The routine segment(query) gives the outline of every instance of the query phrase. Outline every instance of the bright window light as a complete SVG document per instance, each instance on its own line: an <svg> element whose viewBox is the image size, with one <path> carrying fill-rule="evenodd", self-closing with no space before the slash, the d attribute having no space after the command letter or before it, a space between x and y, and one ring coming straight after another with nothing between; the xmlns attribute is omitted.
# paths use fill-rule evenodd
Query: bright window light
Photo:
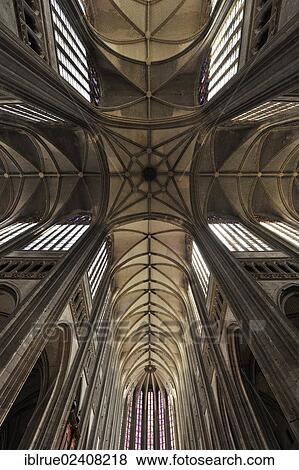
<svg viewBox="0 0 299 470"><path fill-rule="evenodd" d="M284 239L292 244L297 247L299 246L299 233L297 229L296 229L292 226L286 223L282 222L261 222L261 225L265 227L280 237Z"/></svg>
<svg viewBox="0 0 299 470"><path fill-rule="evenodd" d="M63 120L52 114L35 107L21 103L13 103L1 104L0 102L0 113L7 113L11 115L16 116L22 119L30 122L41 123L51 123L63 122Z"/></svg>
<svg viewBox="0 0 299 470"><path fill-rule="evenodd" d="M36 225L36 223L15 223L13 224L0 229L0 245L2 245L15 238Z"/></svg>
<svg viewBox="0 0 299 470"><path fill-rule="evenodd" d="M84 0L78 0L79 5L82 10L82 11L85 15L86 11L86 6Z"/></svg>
<svg viewBox="0 0 299 470"><path fill-rule="evenodd" d="M212 14L215 8L217 3L218 3L218 0L211 0L211 14Z"/></svg>
<svg viewBox="0 0 299 470"><path fill-rule="evenodd" d="M135 450L141 450L141 443L142 425L143 405L143 393L141 389L138 394L137 402L137 406L136 411L137 409L136 420L136 425L135 444Z"/></svg>
<svg viewBox="0 0 299 470"><path fill-rule="evenodd" d="M91 293L92 298L94 298L101 281L103 275L108 263L108 255L107 242L104 242L93 261L90 266L88 270L88 277Z"/></svg>
<svg viewBox="0 0 299 470"><path fill-rule="evenodd" d="M198 279L205 296L207 295L210 275L210 272L195 242L193 242L192 255L192 265L198 277Z"/></svg>
<svg viewBox="0 0 299 470"><path fill-rule="evenodd" d="M210 63L208 100L212 98L238 71L240 50L245 4L245 0L235 0L211 45Z"/></svg>
<svg viewBox="0 0 299 470"><path fill-rule="evenodd" d="M254 108L247 112L243 113L232 119L234 121L260 121L268 119L274 116L275 117L292 110L294 111L299 106L299 102L273 101L269 101L259 106Z"/></svg>
<svg viewBox="0 0 299 470"><path fill-rule="evenodd" d="M55 224L47 229L32 242L26 246L23 250L30 251L68 251L81 237L86 231L90 227L87 225L63 224Z"/></svg>
<svg viewBox="0 0 299 470"><path fill-rule="evenodd" d="M250 251L261 252L274 251L271 247L251 232L245 227L239 223L216 223L214 224L209 224L209 227L222 243L232 252L243 252Z"/></svg>
<svg viewBox="0 0 299 470"><path fill-rule="evenodd" d="M87 58L87 51L83 43L68 19L64 10L59 0L51 0L55 42L60 75L74 88L89 101L91 101L91 92L89 80L89 68Z"/></svg>

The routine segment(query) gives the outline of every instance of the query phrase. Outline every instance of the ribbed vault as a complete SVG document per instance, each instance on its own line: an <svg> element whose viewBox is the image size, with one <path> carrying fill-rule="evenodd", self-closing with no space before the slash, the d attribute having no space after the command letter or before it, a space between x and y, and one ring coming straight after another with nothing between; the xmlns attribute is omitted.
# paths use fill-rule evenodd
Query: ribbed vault
<svg viewBox="0 0 299 470"><path fill-rule="evenodd" d="M183 337L186 330L186 296L185 289L187 284L186 275L186 236L184 230L169 223L156 220L146 220L127 224L114 231L113 239L115 263L114 285L116 290L114 302L114 319L116 326L115 332L120 363L124 384L131 383L136 385L139 381L144 379L146 366L153 365L156 369L156 375L163 384L179 385L184 353Z"/></svg>
<svg viewBox="0 0 299 470"><path fill-rule="evenodd" d="M188 309L187 290L189 228L194 224L194 207L204 222L210 217L231 217L255 220L260 217L289 217L298 220L298 145L298 125L289 123L239 125L234 122L211 129L204 126L204 108L200 113L198 90L201 67L206 60L213 27L225 12L223 7L218 18L209 19L210 0L89 0L86 23L84 15L76 22L86 34L86 47L90 46L92 64L100 77L102 96L98 108L93 107L68 86L70 110L74 102L85 120L86 129L77 128L61 119L53 124L35 125L1 115L2 126L0 134L0 221L8 222L15 219L54 220L74 214L88 214L109 228L113 247L113 335L123 391L145 382L150 366L154 368L155 381L184 394L183 378L186 365L185 335Z"/></svg>
<svg viewBox="0 0 299 470"><path fill-rule="evenodd" d="M117 116L124 116L150 119L155 118L180 116L193 113L196 107L196 87L200 65L204 55L197 40L208 19L209 2L198 0L129 0L125 2L109 0L95 0L90 7L90 17L96 31L98 54L97 62L101 75L104 94L102 104L102 111Z"/></svg>
<svg viewBox="0 0 299 470"><path fill-rule="evenodd" d="M225 216L249 218L253 220L257 218L277 218L286 217L298 219L298 168L299 164L298 155L298 124L290 124L283 125L261 126L258 130L253 127L218 128L210 134L201 148L193 168L197 183L196 188L198 204L204 217L221 217Z"/></svg>
<svg viewBox="0 0 299 470"><path fill-rule="evenodd" d="M177 333L184 330L186 311L185 303L187 282L184 267L186 260L186 227L193 223L195 205L201 218L225 216L251 218L295 213L297 157L297 130L291 126L240 126L233 124L207 130L200 124L184 126L184 118L198 110L197 94L200 69L206 57L206 47L202 39L202 32L208 24L209 2L194 0L129 0L125 2L113 0L97 0L89 7L89 16L93 25L96 51L96 65L101 74L103 97L99 111L105 116L123 118L127 124L123 126L104 125L99 129L98 134L102 152L107 158L110 180L110 194L107 213L107 221L112 230L115 270L114 320L117 326L119 357L124 389L145 379L147 365L154 365L156 375L165 386L170 383L178 387L184 362L184 349ZM155 123L158 118L163 124L160 129Z"/></svg>
<svg viewBox="0 0 299 470"><path fill-rule="evenodd" d="M57 128L42 127L38 131L25 128L6 125L2 127L0 135L0 160L1 198L0 207L1 219L7 221L11 218L41 220L75 214L87 214L95 217L102 208L104 197L102 190L104 169L97 142L89 133L80 129L74 129L65 127Z"/></svg>

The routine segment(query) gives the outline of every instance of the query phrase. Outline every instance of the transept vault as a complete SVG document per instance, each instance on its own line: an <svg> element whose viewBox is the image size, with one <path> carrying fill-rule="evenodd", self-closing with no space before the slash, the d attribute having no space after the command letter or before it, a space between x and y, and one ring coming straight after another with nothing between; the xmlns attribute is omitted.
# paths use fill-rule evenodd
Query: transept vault
<svg viewBox="0 0 299 470"><path fill-rule="evenodd" d="M0 448L250 449L299 448L298 307L287 316L288 296L278 297L290 288L298 303L299 269L297 236L299 205L298 49L299 11L284 9L285 1L202 0L45 0L18 0L13 13L7 6L0 15L0 298L8 299L0 312L0 397ZM232 66L240 46L239 68L212 97L208 83L221 65L221 52L231 40L230 61L214 80ZM2 229L16 223L31 223L30 229L2 241ZM293 230L287 239L266 228L270 223L287 223ZM266 42L255 36L266 13L272 17ZM44 242L42 236L54 223L57 231ZM230 21L231 26L217 43L217 32ZM64 229L70 246L66 249L57 224ZM107 327L107 334L101 342L93 339ZM33 412L19 416L25 402ZM36 31L27 16L33 15L40 30ZM25 433L11 431L21 421ZM22 27L11 18L18 10ZM86 68L78 78L77 63ZM97 269L93 263L100 259L104 267ZM84 85L88 68L90 89ZM213 47L219 52L213 64ZM45 330L56 338L51 342Z"/></svg>

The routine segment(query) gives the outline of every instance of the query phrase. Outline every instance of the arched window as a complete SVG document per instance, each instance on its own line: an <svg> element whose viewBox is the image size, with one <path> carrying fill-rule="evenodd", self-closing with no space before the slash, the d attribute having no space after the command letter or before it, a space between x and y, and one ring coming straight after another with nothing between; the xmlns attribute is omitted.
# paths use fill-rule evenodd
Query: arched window
<svg viewBox="0 0 299 470"><path fill-rule="evenodd" d="M127 409L124 415L124 420L122 428L123 438L122 442L126 450L131 449L139 450L143 449L150 450L172 450L176 448L174 407L173 398L167 393L165 388L159 384L154 376L137 388L131 396L127 398Z"/></svg>
<svg viewBox="0 0 299 470"><path fill-rule="evenodd" d="M136 424L135 445L135 450L141 450L141 446L142 442L141 440L142 430L143 407L143 392L141 389L138 394L136 410Z"/></svg>
<svg viewBox="0 0 299 470"><path fill-rule="evenodd" d="M283 290L280 297L280 305L282 310L286 316L299 331L299 286L291 286Z"/></svg>
<svg viewBox="0 0 299 470"><path fill-rule="evenodd" d="M130 395L128 395L127 400L127 422L125 432L124 450L129 450L130 446L131 427L132 421L132 396Z"/></svg>

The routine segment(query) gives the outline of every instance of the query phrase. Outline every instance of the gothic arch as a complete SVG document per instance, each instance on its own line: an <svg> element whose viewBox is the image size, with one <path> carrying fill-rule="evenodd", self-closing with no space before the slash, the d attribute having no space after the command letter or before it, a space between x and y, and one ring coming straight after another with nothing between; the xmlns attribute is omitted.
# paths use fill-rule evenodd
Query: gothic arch
<svg viewBox="0 0 299 470"><path fill-rule="evenodd" d="M297 175L299 139L298 122L291 123L263 125L255 129L252 125L229 128L224 126L220 126L208 132L203 138L200 146L195 150L192 166L191 191L194 205L204 219L211 217L236 217L254 221L258 218L280 218L297 221L299 212Z"/></svg>
<svg viewBox="0 0 299 470"><path fill-rule="evenodd" d="M280 449L297 449L299 444L295 440L289 425L258 364L239 328L236 324L231 324L228 328L227 333L229 358L232 375L237 386L241 397L245 405L244 408L252 430L260 437L261 448Z"/></svg>
<svg viewBox="0 0 299 470"><path fill-rule="evenodd" d="M48 376L49 372L46 354L42 353L32 369L17 397L0 429L0 445L1 449L14 450L22 448L21 443L26 433L30 430L33 423L33 417L41 402L45 395L48 384ZM38 422L34 424L37 426Z"/></svg>
<svg viewBox="0 0 299 470"><path fill-rule="evenodd" d="M47 429L51 415L57 403L65 377L68 364L71 345L70 327L67 325L59 325L53 332L46 345L30 372L0 429L0 441L3 449L15 449L40 448L42 439Z"/></svg>

